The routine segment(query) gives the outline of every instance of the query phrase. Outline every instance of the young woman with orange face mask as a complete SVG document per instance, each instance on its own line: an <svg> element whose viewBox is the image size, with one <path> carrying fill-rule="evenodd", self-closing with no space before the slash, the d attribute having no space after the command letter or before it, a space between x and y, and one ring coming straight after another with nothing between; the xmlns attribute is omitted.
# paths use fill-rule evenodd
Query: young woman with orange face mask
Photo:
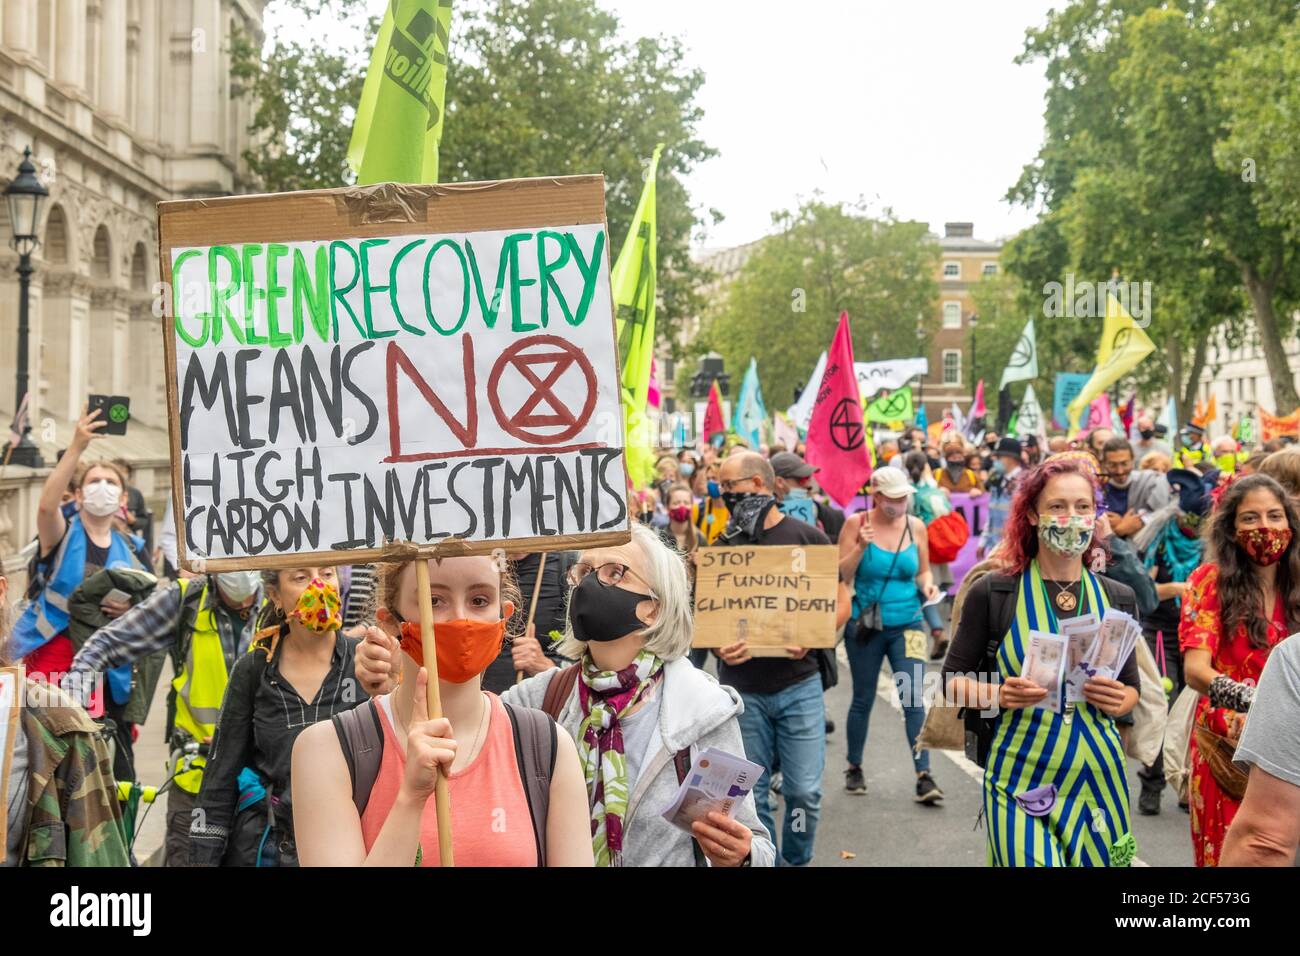
<svg viewBox="0 0 1300 956"><path fill-rule="evenodd" d="M305 730L295 747L293 773L296 836L302 865L436 866L439 862L438 824L433 796L438 773L448 776L454 861L457 866L591 866L593 859L585 782L572 738L557 726L544 832L538 834L515 743L520 714L508 712L498 697L481 689L481 674L497 656L519 599L513 580L491 557L462 557L429 563L439 687L444 717L427 720L428 671L423 665L415 564L381 565L379 625L367 637L401 649L392 660L397 688L368 702L356 715L382 734L382 754L372 779L357 787L358 762L345 754L346 729L325 724Z"/></svg>

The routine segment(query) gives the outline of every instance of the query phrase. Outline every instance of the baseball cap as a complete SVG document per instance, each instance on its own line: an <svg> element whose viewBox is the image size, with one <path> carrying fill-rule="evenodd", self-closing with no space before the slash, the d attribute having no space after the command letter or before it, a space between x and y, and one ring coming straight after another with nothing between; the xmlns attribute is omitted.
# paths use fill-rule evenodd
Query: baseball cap
<svg viewBox="0 0 1300 956"><path fill-rule="evenodd" d="M779 452L771 458L770 463L776 475L785 478L808 478L820 469L810 465L800 456L792 452Z"/></svg>

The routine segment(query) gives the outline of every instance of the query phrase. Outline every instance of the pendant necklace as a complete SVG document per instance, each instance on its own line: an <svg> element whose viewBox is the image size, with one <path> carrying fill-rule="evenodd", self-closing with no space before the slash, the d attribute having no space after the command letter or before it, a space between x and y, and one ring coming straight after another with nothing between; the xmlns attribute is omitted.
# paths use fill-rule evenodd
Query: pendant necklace
<svg viewBox="0 0 1300 956"><path fill-rule="evenodd" d="M1071 612L1077 607L1078 599L1071 589L1074 583L1068 581L1064 586L1060 586L1055 582L1047 582L1053 585L1061 587L1054 598L1054 602L1061 611L1067 612Z"/></svg>

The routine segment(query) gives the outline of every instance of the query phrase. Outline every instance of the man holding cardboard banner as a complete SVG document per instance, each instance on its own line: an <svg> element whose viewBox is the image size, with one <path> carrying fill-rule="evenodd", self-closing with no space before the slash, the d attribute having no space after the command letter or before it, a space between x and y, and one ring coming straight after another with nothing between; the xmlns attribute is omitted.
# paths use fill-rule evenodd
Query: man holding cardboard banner
<svg viewBox="0 0 1300 956"><path fill-rule="evenodd" d="M776 830L769 803L771 769L780 763L786 812L780 845L781 859L788 865L805 865L811 860L821 801L821 782L825 758L825 713L821 672L825 657L834 658L834 605L831 601L828 617L826 606L804 608L819 623L815 631L793 629L783 657L757 657L745 637L717 649L720 681L737 689L746 705L739 718L747 758L767 768L753 789L760 820L776 842ZM808 546L832 544L822 531L781 513L775 501L775 475L769 460L751 451L726 458L718 476L731 521L714 547L742 548L752 554L754 545L797 546L810 553L817 550ZM810 650L809 643L829 648L825 651ZM705 566L707 551L701 551L701 565Z"/></svg>

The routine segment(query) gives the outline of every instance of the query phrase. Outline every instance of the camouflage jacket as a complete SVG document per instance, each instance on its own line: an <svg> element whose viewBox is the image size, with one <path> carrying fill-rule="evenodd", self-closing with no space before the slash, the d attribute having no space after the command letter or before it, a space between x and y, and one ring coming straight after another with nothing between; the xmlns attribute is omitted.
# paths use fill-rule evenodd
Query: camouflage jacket
<svg viewBox="0 0 1300 956"><path fill-rule="evenodd" d="M127 842L108 749L99 735L100 728L71 697L56 687L28 680L29 703L21 712L28 743L28 785L25 866L129 866Z"/></svg>

